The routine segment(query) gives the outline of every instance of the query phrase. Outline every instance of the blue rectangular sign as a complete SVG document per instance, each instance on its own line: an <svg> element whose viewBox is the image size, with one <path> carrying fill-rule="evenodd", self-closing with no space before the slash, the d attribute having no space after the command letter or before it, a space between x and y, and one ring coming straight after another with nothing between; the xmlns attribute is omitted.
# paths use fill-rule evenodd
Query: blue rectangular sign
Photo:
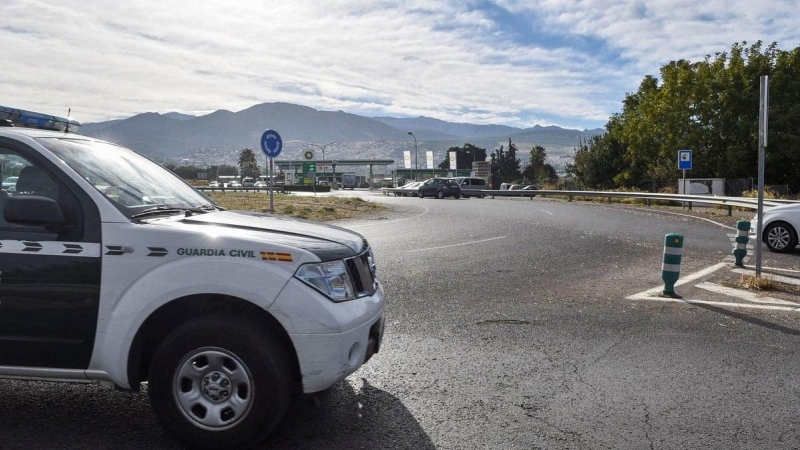
<svg viewBox="0 0 800 450"><path fill-rule="evenodd" d="M692 170L692 150L679 150L678 155L678 170Z"/></svg>

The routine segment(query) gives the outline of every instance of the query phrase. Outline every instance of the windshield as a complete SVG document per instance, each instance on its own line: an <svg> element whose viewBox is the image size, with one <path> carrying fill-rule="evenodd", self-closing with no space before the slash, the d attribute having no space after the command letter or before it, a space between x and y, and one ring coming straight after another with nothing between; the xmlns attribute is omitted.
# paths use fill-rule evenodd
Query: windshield
<svg viewBox="0 0 800 450"><path fill-rule="evenodd" d="M164 207L184 209L194 209L213 204L209 199L197 191L171 172L152 161L126 148L100 141L60 138L41 138L36 140L55 154L106 197L122 212L129 217L146 210L156 207Z"/></svg>

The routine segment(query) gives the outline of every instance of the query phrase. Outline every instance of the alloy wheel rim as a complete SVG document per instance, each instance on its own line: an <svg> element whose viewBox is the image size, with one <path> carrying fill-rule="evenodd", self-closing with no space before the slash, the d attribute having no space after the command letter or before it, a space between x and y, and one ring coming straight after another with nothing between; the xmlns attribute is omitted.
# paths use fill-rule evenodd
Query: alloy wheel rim
<svg viewBox="0 0 800 450"><path fill-rule="evenodd" d="M781 249L787 246L790 238L789 233L785 228L779 227L775 227L770 230L768 237L768 241L770 245L774 248Z"/></svg>

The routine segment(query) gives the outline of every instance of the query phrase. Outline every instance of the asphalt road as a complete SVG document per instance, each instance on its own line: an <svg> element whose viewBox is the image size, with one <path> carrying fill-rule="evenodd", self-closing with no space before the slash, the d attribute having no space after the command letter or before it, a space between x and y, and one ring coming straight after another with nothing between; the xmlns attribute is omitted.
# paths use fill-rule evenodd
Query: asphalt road
<svg viewBox="0 0 800 450"><path fill-rule="evenodd" d="M519 199L441 200L374 196L375 200L391 204L394 208L377 218L342 223L366 236L376 252L379 275L389 298L386 334L382 350L367 365L328 392L296 403L264 448L289 449L460 448L656 448L800 448L798 427L800 379L797 349L800 314L702 305L626 300L628 296L661 285L660 272L664 234L675 231L686 236L682 272L688 274L721 262L730 252L730 229L684 216L610 205ZM0 381L0 449L179 448L156 423L145 396L118 392L108 387ZM769 264L797 267L800 253L768 257Z"/></svg>

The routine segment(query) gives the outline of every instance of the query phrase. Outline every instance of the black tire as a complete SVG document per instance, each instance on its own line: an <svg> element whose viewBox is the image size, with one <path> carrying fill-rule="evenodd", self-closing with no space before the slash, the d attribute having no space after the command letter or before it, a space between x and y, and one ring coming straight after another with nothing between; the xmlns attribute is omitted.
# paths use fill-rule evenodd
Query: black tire
<svg viewBox="0 0 800 450"><path fill-rule="evenodd" d="M787 223L778 221L769 224L764 231L763 240L770 251L778 253L786 253L792 251L796 246L798 242L798 238L797 233L792 226Z"/></svg>
<svg viewBox="0 0 800 450"><path fill-rule="evenodd" d="M419 191L418 192L418 197L420 198L424 198L424 195L422 190L421 190Z"/></svg>
<svg viewBox="0 0 800 450"><path fill-rule="evenodd" d="M190 447L206 449L236 449L252 447L263 441L283 418L291 399L291 386L290 363L285 351L267 331L240 316L230 314L195 318L180 326L170 333L158 347L151 362L148 384L149 397L157 417L164 428ZM209 407L214 407L219 414L208 414L213 411Z"/></svg>
<svg viewBox="0 0 800 450"><path fill-rule="evenodd" d="M436 198L439 199L443 199L444 197L443 191L439 190L436 195Z"/></svg>
<svg viewBox="0 0 800 450"><path fill-rule="evenodd" d="M461 195L459 194L457 194L453 197L456 199L460 199L461 197Z"/></svg>

